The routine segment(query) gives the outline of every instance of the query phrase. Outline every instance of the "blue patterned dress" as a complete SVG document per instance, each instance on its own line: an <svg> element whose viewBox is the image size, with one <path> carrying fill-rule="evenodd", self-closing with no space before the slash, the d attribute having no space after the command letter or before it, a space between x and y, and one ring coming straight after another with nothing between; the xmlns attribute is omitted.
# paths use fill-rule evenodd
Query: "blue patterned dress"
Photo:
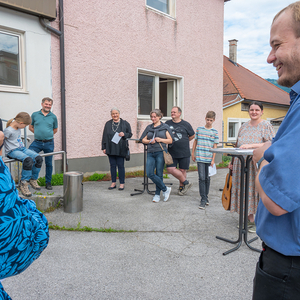
<svg viewBox="0 0 300 300"><path fill-rule="evenodd" d="M250 144L263 143L269 141L271 141L275 134L274 130L271 124L265 120L262 120L259 124L255 126L251 126L249 121L243 124L240 129L238 135L237 144L237 148L244 144ZM231 212L239 212L240 208L240 176L241 164L239 158L234 158L233 169L232 186L231 193ZM249 189L248 214L256 214L257 207L259 200L258 194L255 190L255 179L256 173L255 168L253 163L251 161L250 165L249 176ZM246 162L246 156L244 156L245 160Z"/></svg>
<svg viewBox="0 0 300 300"><path fill-rule="evenodd" d="M33 261L39 257L41 253L47 246L49 239L48 223L46 217L40 212L36 208L34 201L20 198L16 189L15 184L10 174L9 170L0 156L0 279L2 279L19 274L29 267ZM5 291L0 282L0 300L11 299Z"/></svg>

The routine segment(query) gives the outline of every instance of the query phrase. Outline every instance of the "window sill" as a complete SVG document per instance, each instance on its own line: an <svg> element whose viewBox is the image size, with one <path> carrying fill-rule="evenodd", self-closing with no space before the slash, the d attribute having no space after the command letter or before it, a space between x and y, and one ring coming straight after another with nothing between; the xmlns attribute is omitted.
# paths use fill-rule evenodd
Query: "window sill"
<svg viewBox="0 0 300 300"><path fill-rule="evenodd" d="M0 86L0 92L16 93L25 94L29 94L29 91L27 91L23 89L19 88L21 89L15 88L7 88L3 86Z"/></svg>
<svg viewBox="0 0 300 300"><path fill-rule="evenodd" d="M146 9L150 10L156 13L166 17L174 21L176 21L176 18L168 14L158 10L149 6L146 6Z"/></svg>

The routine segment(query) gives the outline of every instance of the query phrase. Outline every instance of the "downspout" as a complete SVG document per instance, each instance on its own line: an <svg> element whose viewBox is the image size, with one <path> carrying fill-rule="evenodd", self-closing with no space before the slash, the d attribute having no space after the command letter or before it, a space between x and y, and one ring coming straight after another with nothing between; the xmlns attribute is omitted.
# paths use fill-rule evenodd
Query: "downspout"
<svg viewBox="0 0 300 300"><path fill-rule="evenodd" d="M60 40L60 70L61 92L61 118L62 138L62 150L66 152L67 152L66 141L66 116L65 93L65 62L64 39L64 23L63 4L63 0L59 0L59 30L56 29L46 24L45 19L40 17L39 20L42 26L46 29L58 36Z"/></svg>

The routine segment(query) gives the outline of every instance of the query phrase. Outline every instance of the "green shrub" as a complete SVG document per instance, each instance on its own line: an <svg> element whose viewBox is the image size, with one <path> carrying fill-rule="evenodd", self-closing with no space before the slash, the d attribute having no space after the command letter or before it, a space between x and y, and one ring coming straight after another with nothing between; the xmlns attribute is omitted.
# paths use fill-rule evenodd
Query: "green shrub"
<svg viewBox="0 0 300 300"><path fill-rule="evenodd" d="M53 175L52 176L51 185L54 186L64 185L63 184L63 174L55 174ZM46 184L45 177L40 177L37 181L40 186L45 186Z"/></svg>
<svg viewBox="0 0 300 300"><path fill-rule="evenodd" d="M95 173L89 177L88 180L91 181L95 181L102 180L105 176L107 174L101 174Z"/></svg>

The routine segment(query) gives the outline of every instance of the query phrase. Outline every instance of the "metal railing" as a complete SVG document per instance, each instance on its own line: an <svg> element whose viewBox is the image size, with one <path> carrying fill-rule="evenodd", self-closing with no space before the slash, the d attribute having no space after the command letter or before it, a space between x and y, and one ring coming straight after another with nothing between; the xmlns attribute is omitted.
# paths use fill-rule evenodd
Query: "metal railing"
<svg viewBox="0 0 300 300"><path fill-rule="evenodd" d="M59 151L55 152L47 153L38 154L42 157L50 156L55 155L62 154L63 158L63 173L66 173L67 169L67 161L66 152L64 151ZM15 159L3 159L3 161L5 164L9 164L9 169L11 174L11 163L16 162L18 162L18 185L20 182L20 172L19 161Z"/></svg>

